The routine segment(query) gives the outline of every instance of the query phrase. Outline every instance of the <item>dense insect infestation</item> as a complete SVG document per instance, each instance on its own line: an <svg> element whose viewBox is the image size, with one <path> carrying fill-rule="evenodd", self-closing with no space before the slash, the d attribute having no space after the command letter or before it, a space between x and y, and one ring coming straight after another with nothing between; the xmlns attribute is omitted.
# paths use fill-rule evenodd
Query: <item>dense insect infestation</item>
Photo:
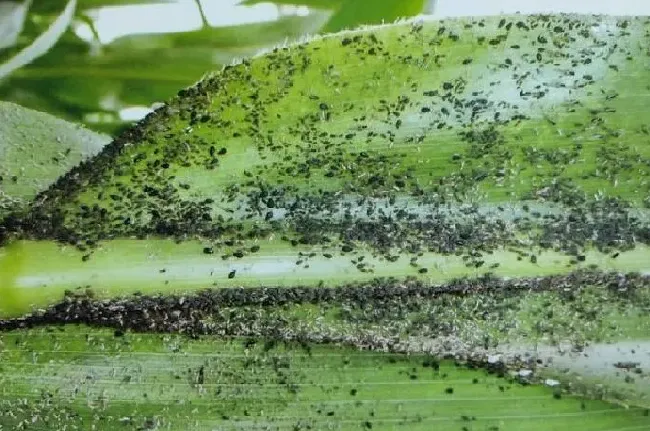
<svg viewBox="0 0 650 431"><path fill-rule="evenodd" d="M532 417L513 415L511 395L520 397L533 415L579 429L642 429L647 423L648 372L640 358L648 346L628 348L634 360L622 359L607 367L608 385L596 389L579 380L564 384L542 370L551 363L541 356L560 346L576 364L612 355L606 343L642 338L650 332L650 124L644 114L650 83L650 18L557 15L496 17L400 23L347 32L276 49L213 73L175 98L37 196L30 205L7 214L0 223L0 262L17 269L0 273L0 289L8 306L0 305L0 352L30 376L63 359L58 356L88 348L92 354L79 354L89 410L77 406L80 387L64 386L75 408L51 409L53 384L40 385L40 398L22 401L17 395L0 404L0 425L26 422L10 413L19 406L39 423L133 429L243 428L304 429L517 429ZM139 354L160 361L168 374L136 364ZM55 345L40 358L33 346L50 338ZM633 400L627 410L592 398ZM109 352L115 367L92 358L99 348ZM115 406L123 401L135 404L133 415ZM190 421L184 403L192 403L197 422ZM469 411L461 401L486 403ZM75 370L62 367L61 380ZM19 364L32 360L33 372ZM0 368L0 381L12 378ZM590 396L576 404L576 393Z"/></svg>

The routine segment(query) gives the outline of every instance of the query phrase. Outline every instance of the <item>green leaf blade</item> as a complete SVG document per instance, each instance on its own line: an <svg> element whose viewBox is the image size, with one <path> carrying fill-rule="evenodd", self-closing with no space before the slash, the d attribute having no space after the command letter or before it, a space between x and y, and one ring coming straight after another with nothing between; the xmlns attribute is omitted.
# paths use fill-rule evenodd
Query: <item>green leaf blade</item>
<svg viewBox="0 0 650 431"><path fill-rule="evenodd" d="M26 109L12 103L0 102L0 177L0 219L11 211L27 205L37 194L50 186L57 178L82 161L97 154L110 140L109 136L102 135L71 124L46 114Z"/></svg>
<svg viewBox="0 0 650 431"><path fill-rule="evenodd" d="M525 386L506 378L456 365L451 361L437 361L425 355L406 356L376 352L360 352L349 348L316 346L307 351L294 344L265 347L263 342L245 344L243 339L193 341L183 337L132 334L116 337L109 331L70 326L65 328L48 328L3 334L2 402L0 424L15 425L36 416L34 427L80 423L97 425L107 430L136 428L149 422L172 430L221 428L225 429L256 428L266 424L284 428L310 424L314 426L337 426L347 430L370 426L374 429L457 429L468 424L474 427L505 426L525 430L574 427L587 430L640 429L649 422L642 408L627 409L573 396L554 396L553 389L542 386ZM10 416L8 409L21 407ZM188 415L189 404L193 413Z"/></svg>
<svg viewBox="0 0 650 431"><path fill-rule="evenodd" d="M69 268L57 284L48 276L42 284L55 292L81 285L114 292L121 282L126 292L138 289L152 270L134 272L126 279L106 277L112 266L100 249L163 268L163 263L148 256L168 239L197 241L194 246L172 247L164 259L178 259L198 277L181 274L177 288L245 283L247 273L261 284L337 283L388 274L417 276L432 283L489 272L505 276L560 273L591 264L604 270L647 271L644 247L650 240L647 203L650 151L644 117L638 116L648 73L641 44L647 37L645 18L559 16L497 17L396 24L325 37L301 45L281 48L210 75L110 145L101 155L75 169L42 195L27 214L19 215L17 238L61 241L75 245L82 253L29 248L27 255L62 263L70 258ZM98 278L110 282L86 282L102 267L109 270ZM8 276L13 290L19 286L20 271ZM162 273L152 278L174 285L173 279ZM263 269L274 263L284 269L277 273ZM328 268L342 275L325 277Z"/></svg>

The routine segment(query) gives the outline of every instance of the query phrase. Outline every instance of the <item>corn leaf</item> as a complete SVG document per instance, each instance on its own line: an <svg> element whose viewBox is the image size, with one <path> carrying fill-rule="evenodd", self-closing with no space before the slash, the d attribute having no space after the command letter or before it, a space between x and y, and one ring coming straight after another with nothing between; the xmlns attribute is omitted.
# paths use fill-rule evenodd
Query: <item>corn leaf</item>
<svg viewBox="0 0 650 431"><path fill-rule="evenodd" d="M141 289L174 289L205 287L207 283L244 285L336 283L387 275L411 275L433 282L488 272L510 277L564 273L594 265L602 270L648 271L648 125L642 113L647 82L646 20L560 15L477 19L390 25L323 38L295 47L280 49L224 70L185 91L137 127L120 137L96 158L74 169L38 198L26 214L13 214L5 224L5 237L15 240L2 257L19 263L4 272L6 290L40 286L39 292L57 292L87 284L100 290ZM57 247L56 242L74 244L80 251ZM36 270L30 261L49 262Z"/></svg>
<svg viewBox="0 0 650 431"><path fill-rule="evenodd" d="M496 363L487 370L477 370L469 363L440 360L425 354L407 356L378 352L363 352L345 347L304 345L253 339L233 340L193 340L176 335L167 336L116 333L79 327L47 328L5 333L3 337L0 414L0 424L7 429L26 429L99 428L105 430L166 429L172 430L253 429L363 429L456 430L464 428L536 430L573 428L596 431L648 429L648 409L626 408L567 394L565 389L551 381L541 385L529 385L535 378L530 369L523 368L512 373Z"/></svg>
<svg viewBox="0 0 650 431"><path fill-rule="evenodd" d="M95 155L110 141L109 137L63 121L44 113L29 110L8 102L0 102L0 178L0 218L20 206L24 206L40 192L47 188L61 176L82 160Z"/></svg>
<svg viewBox="0 0 650 431"><path fill-rule="evenodd" d="M648 350L650 231L650 125L643 114L649 85L648 19L570 15L514 16L400 23L340 33L271 51L210 75L111 143L98 156L75 167L24 209L5 216L1 229L0 274L3 316L29 315L0 322L9 337L28 335L26 327L67 323L109 327L116 331L179 333L202 338L195 345L217 350L228 344L209 335L296 341L306 346L325 342L422 355L476 357L485 366L501 351L513 353L505 368L513 370L519 357L556 359L581 378L562 377L566 391L613 399L639 407L611 414L605 404L573 405L534 403L523 418L507 412L508 407L479 407L472 397L492 399L488 392L469 390L459 421L431 414L432 405L397 401L397 415L377 406L377 423L366 410L319 410L316 394L270 397L284 406L266 409L259 415L278 424L242 418L244 411L232 413L227 397L211 403L225 422L194 424L198 428L276 427L327 426L320 414L344 428L397 427L472 427L472 417L490 419L475 426L497 430L513 419L515 429L548 429L549 420L558 419L556 429L642 429L647 426L648 379L642 364ZM136 417L133 427L189 427L187 405L153 419L143 419L161 408L157 397L136 412L133 391L115 395L106 382L100 408L113 409L112 398L123 399L133 413L115 409L105 417ZM372 399L383 406L417 390L376 392ZM555 350L567 342L572 350L598 358L568 361ZM217 385L246 374L236 360L228 362L233 369L212 381ZM101 351L106 368L123 369L127 360ZM19 376L27 357L18 355L2 376ZM153 370L143 379L159 379L154 349L142 351ZM102 329L67 328L65 332L86 331L91 339L111 336ZM323 381L315 374L297 382L312 391ZM563 393L534 386L532 396L562 397ZM42 353L62 349L52 336L43 346ZM317 359L314 366L330 377L327 359ZM249 393L257 410L264 385ZM330 399L343 406L355 399L340 394ZM8 384L17 391L9 412L27 389ZM348 378L361 385L365 375L352 372ZM560 368L551 367L539 375L550 379ZM438 381L422 388L428 393L439 392ZM295 406L296 399L306 402L316 413ZM26 338L35 339L46 329L35 329ZM290 353L288 361L300 364L299 354ZM156 336L133 334L141 340L157 340ZM156 397L171 393L156 385ZM263 363L278 361L256 353Z"/></svg>

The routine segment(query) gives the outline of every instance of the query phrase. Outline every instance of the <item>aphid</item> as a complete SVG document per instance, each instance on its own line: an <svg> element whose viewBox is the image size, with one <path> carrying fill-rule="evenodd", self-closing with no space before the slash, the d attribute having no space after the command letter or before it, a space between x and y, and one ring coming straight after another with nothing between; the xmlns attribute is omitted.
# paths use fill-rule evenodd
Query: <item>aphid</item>
<svg viewBox="0 0 650 431"><path fill-rule="evenodd" d="M204 383L204 366L200 366L198 374L197 382L199 385L203 385Z"/></svg>

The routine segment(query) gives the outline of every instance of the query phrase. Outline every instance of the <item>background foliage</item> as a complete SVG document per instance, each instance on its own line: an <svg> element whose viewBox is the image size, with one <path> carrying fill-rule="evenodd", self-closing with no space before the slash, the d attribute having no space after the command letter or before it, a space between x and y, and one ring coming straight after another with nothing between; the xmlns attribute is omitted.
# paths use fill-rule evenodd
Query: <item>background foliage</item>
<svg viewBox="0 0 650 431"><path fill-rule="evenodd" d="M228 63L234 58L251 55L262 48L298 38L306 34L323 33L415 15L430 10L434 2L427 0L280 0L273 2L261 0L76 0L20 1L0 0L0 66L29 47L61 16L65 8L74 2L74 15L66 31L60 36L47 41L51 46L48 52L0 80L0 100L15 102L29 108L47 112L70 121L81 122L98 131L114 134L132 122L118 114L125 109L139 107L139 116L154 103L166 100L180 89L197 81L206 72ZM201 12L202 26L191 31L171 32L165 28L166 21L140 7L132 18L145 21L158 20L161 25L159 33L127 34L104 43L96 27L99 11L136 5L178 5ZM229 25L223 20L235 11L246 20L260 6L277 12L274 20ZM218 25L212 25L205 13L209 8L218 19ZM116 18L109 26L125 26L124 22ZM167 22L171 27L179 22Z"/></svg>

